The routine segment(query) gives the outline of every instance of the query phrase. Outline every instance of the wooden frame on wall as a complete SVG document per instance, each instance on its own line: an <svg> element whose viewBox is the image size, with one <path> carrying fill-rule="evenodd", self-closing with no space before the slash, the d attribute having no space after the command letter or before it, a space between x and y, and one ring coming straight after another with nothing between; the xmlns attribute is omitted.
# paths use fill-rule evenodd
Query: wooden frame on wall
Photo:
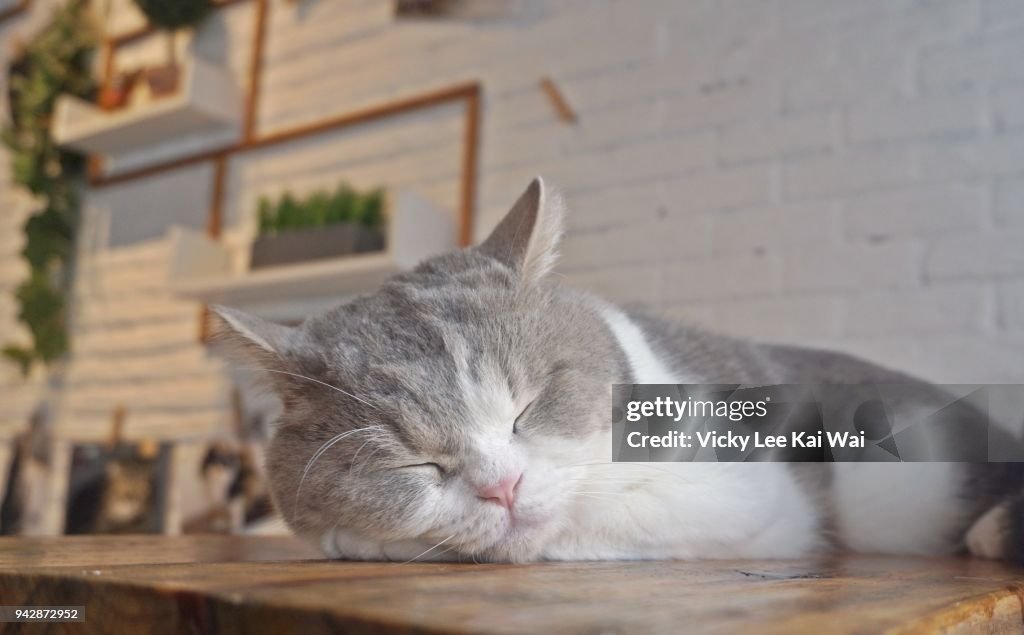
<svg viewBox="0 0 1024 635"><path fill-rule="evenodd" d="M103 175L101 157L91 157L90 186L99 188L135 180L202 162L212 162L215 166L208 229L211 237L218 237L221 227L220 213L223 208L225 164L234 155L418 110L457 101L465 102L465 120L463 150L461 161L461 182L458 243L466 247L472 240L472 225L475 203L480 117L481 85L475 81L461 83L384 102L261 136L257 132L257 112L260 94L269 0L220 0L216 5L224 7L245 2L256 2L256 16L249 68L249 82L243 103L243 138L238 142L111 175ZM137 30L104 40L101 53L104 60L102 84L107 86L113 79L113 60L117 48L153 33L154 29L148 26Z"/></svg>
<svg viewBox="0 0 1024 635"><path fill-rule="evenodd" d="M221 8L244 2L255 2L256 13L248 72L248 84L243 103L242 138L237 142L110 175L103 174L103 157L89 156L89 183L95 189L146 178L164 172L206 162L213 163L213 175L206 230L210 237L219 238L222 232L226 177L228 164L235 155L419 110L459 101L465 104L457 242L462 247L472 243L475 206L482 89L478 81L464 82L376 104L261 136L258 132L258 109L261 89L269 0L217 0L216 5ZM114 77L114 59L118 48L136 41L155 32L151 24L114 37L106 37L101 44L102 73L101 86L109 86ZM205 306L201 309L199 335L201 341L207 341L209 310Z"/></svg>

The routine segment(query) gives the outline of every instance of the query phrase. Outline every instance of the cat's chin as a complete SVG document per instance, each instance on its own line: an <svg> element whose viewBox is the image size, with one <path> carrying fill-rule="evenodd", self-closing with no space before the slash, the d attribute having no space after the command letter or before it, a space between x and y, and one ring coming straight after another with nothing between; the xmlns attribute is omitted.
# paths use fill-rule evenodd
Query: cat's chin
<svg viewBox="0 0 1024 635"><path fill-rule="evenodd" d="M527 562L539 559L541 551L554 533L555 527L554 517L549 515L529 514L510 516L500 537L482 552L487 561L498 562Z"/></svg>

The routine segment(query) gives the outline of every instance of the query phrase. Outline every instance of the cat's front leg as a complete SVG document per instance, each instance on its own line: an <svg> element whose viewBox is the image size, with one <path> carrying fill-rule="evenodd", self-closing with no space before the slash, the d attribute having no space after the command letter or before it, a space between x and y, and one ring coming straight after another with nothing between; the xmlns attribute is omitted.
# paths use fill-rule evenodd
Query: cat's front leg
<svg viewBox="0 0 1024 635"><path fill-rule="evenodd" d="M335 528L324 533L319 542L322 550L330 559L403 562L411 561L424 562L458 561L458 556L454 551L446 550L443 546L435 548L432 544L417 540L409 540L384 542L368 539L352 531L340 528Z"/></svg>

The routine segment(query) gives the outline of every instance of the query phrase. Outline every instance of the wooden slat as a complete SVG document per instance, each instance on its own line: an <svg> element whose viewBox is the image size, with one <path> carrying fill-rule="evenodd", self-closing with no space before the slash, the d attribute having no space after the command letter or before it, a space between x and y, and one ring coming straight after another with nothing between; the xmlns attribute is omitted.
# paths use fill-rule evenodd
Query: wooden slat
<svg viewBox="0 0 1024 635"><path fill-rule="evenodd" d="M559 117L564 123L575 123L577 119L577 115L553 80L549 77L543 77L540 82L541 88L548 98Z"/></svg>
<svg viewBox="0 0 1024 635"><path fill-rule="evenodd" d="M481 98L479 85L474 85L472 91L468 93L466 100L466 129L464 133L464 140L462 172L462 187L459 214L459 245L463 247L469 246L472 242L474 213L476 202L477 172L479 135L481 113L480 102Z"/></svg>
<svg viewBox="0 0 1024 635"><path fill-rule="evenodd" d="M256 139L258 109L263 70L263 63L266 38L266 29L269 0L257 0L254 33L248 77L247 95L245 99L243 125L243 138L248 141Z"/></svg>

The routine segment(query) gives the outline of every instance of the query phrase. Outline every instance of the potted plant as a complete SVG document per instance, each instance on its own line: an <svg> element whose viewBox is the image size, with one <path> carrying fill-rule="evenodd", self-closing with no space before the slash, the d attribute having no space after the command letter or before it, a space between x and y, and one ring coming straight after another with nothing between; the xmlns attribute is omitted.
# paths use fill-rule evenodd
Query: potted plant
<svg viewBox="0 0 1024 635"><path fill-rule="evenodd" d="M155 96L162 96L176 91L180 75L180 70L175 50L175 34L182 29L198 25L207 15L212 7L212 0L133 0L152 25L166 31L167 45L167 62L162 66L146 69L143 73L151 94Z"/></svg>
<svg viewBox="0 0 1024 635"><path fill-rule="evenodd" d="M113 78L109 85L101 87L97 98L97 102L101 109L110 111L119 109L126 106L139 74L136 70L135 72L124 72L120 73Z"/></svg>
<svg viewBox="0 0 1024 635"><path fill-rule="evenodd" d="M252 246L250 264L252 269L381 250L384 246L385 194L381 187L362 194L343 183L333 193L318 191L304 198L298 199L290 192L284 193L277 202L265 197L260 199L257 210L259 233Z"/></svg>

